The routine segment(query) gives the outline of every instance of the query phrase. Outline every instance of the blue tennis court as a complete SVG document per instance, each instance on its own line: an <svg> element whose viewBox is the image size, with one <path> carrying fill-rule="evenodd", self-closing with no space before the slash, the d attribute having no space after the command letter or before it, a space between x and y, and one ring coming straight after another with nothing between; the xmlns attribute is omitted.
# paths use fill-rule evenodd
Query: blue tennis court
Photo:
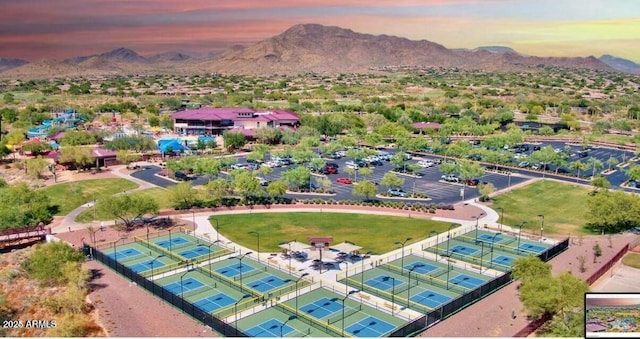
<svg viewBox="0 0 640 339"><path fill-rule="evenodd" d="M463 286L463 287L471 289L475 289L476 287L480 286L485 283L485 281L481 279L472 277L464 274L461 274L449 280L449 282L455 285Z"/></svg>
<svg viewBox="0 0 640 339"><path fill-rule="evenodd" d="M179 295L183 292L188 292L204 286L204 284L198 280L194 278L187 278L183 280L181 285L180 281L168 284L163 287L167 290L175 295Z"/></svg>
<svg viewBox="0 0 640 339"><path fill-rule="evenodd" d="M201 246L177 253L180 255L185 258L189 259L198 257L203 256L209 254L209 249L205 246Z"/></svg>
<svg viewBox="0 0 640 339"><path fill-rule="evenodd" d="M520 249L538 254L543 252L547 249L545 247L537 245L526 243L520 245Z"/></svg>
<svg viewBox="0 0 640 339"><path fill-rule="evenodd" d="M284 280L275 276L271 275L254 281L246 285L262 293L264 293L280 287L291 281L289 280Z"/></svg>
<svg viewBox="0 0 640 339"><path fill-rule="evenodd" d="M375 317L370 316L354 324L349 326L344 330L350 333L357 337L383 337L396 327Z"/></svg>
<svg viewBox="0 0 640 339"><path fill-rule="evenodd" d="M125 249L113 252L114 251L106 251L108 256L114 259L119 260L124 260L129 259L142 254L140 251L134 248L128 248L130 249Z"/></svg>
<svg viewBox="0 0 640 339"><path fill-rule="evenodd" d="M404 266L405 269L409 270L413 269L414 272L421 274L427 274L438 269L438 267L424 262L417 261L410 264Z"/></svg>
<svg viewBox="0 0 640 339"><path fill-rule="evenodd" d="M480 250L476 249L464 246L465 245L456 245L450 249L450 252L456 253L460 253L466 255L472 255L479 251Z"/></svg>
<svg viewBox="0 0 640 339"><path fill-rule="evenodd" d="M151 261L147 261L130 266L128 267L131 269L135 272L138 272L136 273L147 271L153 269L151 268L157 269L157 268L165 266L166 265L162 262L158 260L149 260Z"/></svg>
<svg viewBox="0 0 640 339"><path fill-rule="evenodd" d="M199 300L193 303L195 306L209 313L235 303L237 301L222 293L220 293L213 296L210 296Z"/></svg>
<svg viewBox="0 0 640 339"><path fill-rule="evenodd" d="M478 235L478 239L487 242L499 242L503 240L504 238L497 235L493 236L488 234L481 234L479 237Z"/></svg>
<svg viewBox="0 0 640 339"><path fill-rule="evenodd" d="M180 246L192 243L190 240L176 235L171 238L171 240L167 239L155 242L154 243L159 246L164 248L167 249L174 246Z"/></svg>
<svg viewBox="0 0 640 339"><path fill-rule="evenodd" d="M378 289L387 291L393 289L394 285L397 287L405 284L404 281L380 275L376 277L371 279L370 279L365 282L368 285Z"/></svg>
<svg viewBox="0 0 640 339"><path fill-rule="evenodd" d="M239 264L234 264L223 267L216 270L216 272L217 272L227 277L232 278L233 278L241 273L245 273L253 271L255 268L251 266L246 264L242 264L238 263Z"/></svg>
<svg viewBox="0 0 640 339"><path fill-rule="evenodd" d="M493 259L492 262L498 264L510 267L514 259L513 257L502 255L499 256Z"/></svg>
<svg viewBox="0 0 640 339"><path fill-rule="evenodd" d="M282 327L283 323L275 319L272 319L244 331L248 336L253 337L279 337L284 336L289 333L294 331L293 328L286 324Z"/></svg>
<svg viewBox="0 0 640 339"><path fill-rule="evenodd" d="M410 298L414 302L422 304L435 309L436 308L452 299L452 298L429 290L425 290L415 295Z"/></svg>
<svg viewBox="0 0 640 339"><path fill-rule="evenodd" d="M342 310L343 306L340 302L325 297L314 302L306 305L300 308L300 310L316 318L322 319Z"/></svg>

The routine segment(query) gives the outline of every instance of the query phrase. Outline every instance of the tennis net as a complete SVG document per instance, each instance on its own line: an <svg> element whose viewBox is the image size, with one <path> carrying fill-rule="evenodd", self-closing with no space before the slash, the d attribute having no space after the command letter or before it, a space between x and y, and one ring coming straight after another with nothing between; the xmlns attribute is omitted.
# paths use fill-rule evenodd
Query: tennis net
<svg viewBox="0 0 640 339"><path fill-rule="evenodd" d="M144 244L146 244L148 248L152 248L168 256L173 259L177 260L181 262L186 262L186 258L183 257L178 254L172 252L161 246L154 244L156 243L149 242L141 238L137 237L136 236L136 240L141 242Z"/></svg>
<svg viewBox="0 0 640 339"><path fill-rule="evenodd" d="M330 324L326 324L322 321L303 312L298 311L291 307L285 304L281 303L275 303L274 307L291 316L296 315L298 319L320 329L329 334L337 335L339 337L343 336L342 330L339 329ZM345 332L345 336L351 336L350 334Z"/></svg>
<svg viewBox="0 0 640 339"><path fill-rule="evenodd" d="M267 267L262 268L264 269L260 268L261 269L256 268L253 270L249 272L245 273L241 273L237 275L233 278L234 281L238 281L242 279L246 279L246 278L260 274L267 271Z"/></svg>
<svg viewBox="0 0 640 339"><path fill-rule="evenodd" d="M219 272L212 271L207 268L199 266L195 268L202 273L211 277L233 288L241 289L239 290L243 291L247 291L251 293L255 297L263 297L263 294L249 287L243 285L237 282L236 281L218 273Z"/></svg>
<svg viewBox="0 0 640 339"><path fill-rule="evenodd" d="M438 278L448 273L446 269L438 269L435 274L422 274L415 272L411 272L405 269L403 271L400 267L393 265L389 264L384 265L378 266L391 272L397 273L406 276L412 273L412 278L419 281L436 286L450 290L453 290L462 294L469 290L460 286L456 286L447 282L448 281ZM405 290L409 288L409 286L406 286Z"/></svg>
<svg viewBox="0 0 640 339"><path fill-rule="evenodd" d="M360 311L361 311L362 305L360 304L356 307L352 307L348 306L345 310L344 312L344 316L341 314L332 318L330 317L327 321L328 324L333 324L354 314Z"/></svg>

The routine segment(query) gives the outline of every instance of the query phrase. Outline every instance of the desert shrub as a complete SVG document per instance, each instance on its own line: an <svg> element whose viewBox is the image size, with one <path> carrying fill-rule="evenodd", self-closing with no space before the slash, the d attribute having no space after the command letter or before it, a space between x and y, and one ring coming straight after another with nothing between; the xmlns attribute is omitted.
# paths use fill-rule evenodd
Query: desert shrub
<svg viewBox="0 0 640 339"><path fill-rule="evenodd" d="M65 277L65 263L78 263L84 260L84 255L79 251L73 248L66 243L60 242L52 242L39 245L34 252L23 264L23 268L28 272L29 276L43 284L59 284L67 282L67 277Z"/></svg>

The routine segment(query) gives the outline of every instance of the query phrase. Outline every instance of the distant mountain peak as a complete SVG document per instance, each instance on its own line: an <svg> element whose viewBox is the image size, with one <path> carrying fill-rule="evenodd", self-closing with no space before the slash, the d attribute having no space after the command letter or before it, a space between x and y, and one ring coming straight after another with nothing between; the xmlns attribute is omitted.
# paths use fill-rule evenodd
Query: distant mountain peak
<svg viewBox="0 0 640 339"><path fill-rule="evenodd" d="M474 51L486 51L492 53L503 54L508 53L515 54L519 54L518 52L513 49L509 47L503 46L481 46L471 50Z"/></svg>
<svg viewBox="0 0 640 339"><path fill-rule="evenodd" d="M111 51L100 54L98 57L120 61L131 62L140 62L145 61L145 58L136 53L134 50L127 48L121 47Z"/></svg>
<svg viewBox="0 0 640 339"><path fill-rule="evenodd" d="M20 59L10 58L1 58L0 56L0 72L21 66L29 63L28 61Z"/></svg>
<svg viewBox="0 0 640 339"><path fill-rule="evenodd" d="M640 74L640 65L630 60L606 54L600 57L599 60L614 69L623 72L631 73L636 74Z"/></svg>

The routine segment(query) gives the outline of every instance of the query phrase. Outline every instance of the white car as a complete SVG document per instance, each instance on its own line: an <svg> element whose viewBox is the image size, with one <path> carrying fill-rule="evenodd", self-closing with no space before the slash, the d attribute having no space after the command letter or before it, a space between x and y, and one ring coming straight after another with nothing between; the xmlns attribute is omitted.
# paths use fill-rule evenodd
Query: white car
<svg viewBox="0 0 640 339"><path fill-rule="evenodd" d="M359 167L355 162L351 161L347 161L345 164L345 165L347 168L351 168L357 170L359 169Z"/></svg>
<svg viewBox="0 0 640 339"><path fill-rule="evenodd" d="M432 161L428 160L421 160L417 162L417 165L424 168L428 168L434 166L434 163Z"/></svg>

